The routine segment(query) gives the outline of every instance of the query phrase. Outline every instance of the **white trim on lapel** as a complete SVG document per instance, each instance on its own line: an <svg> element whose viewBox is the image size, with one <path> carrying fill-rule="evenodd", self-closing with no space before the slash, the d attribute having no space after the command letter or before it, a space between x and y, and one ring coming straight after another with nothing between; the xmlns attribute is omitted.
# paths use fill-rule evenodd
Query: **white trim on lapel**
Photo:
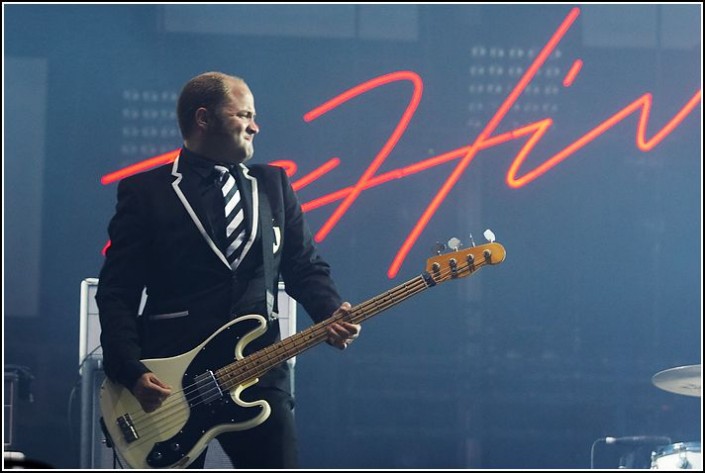
<svg viewBox="0 0 705 473"><path fill-rule="evenodd" d="M183 205L201 234L211 248L225 265L228 269L232 269L227 259L206 231L204 227L183 193L179 186L179 185L184 176L178 170L181 154L175 160L173 165L171 174L177 178L172 184L172 186Z"/></svg>
<svg viewBox="0 0 705 473"><path fill-rule="evenodd" d="M252 221L251 232L243 250L238 258L234 262L234 268L236 269L246 256L253 244L257 234L259 218L259 205L258 186L258 182L256 178L249 175L249 169L244 164L240 163L240 166L244 177L250 181L251 181L252 195Z"/></svg>

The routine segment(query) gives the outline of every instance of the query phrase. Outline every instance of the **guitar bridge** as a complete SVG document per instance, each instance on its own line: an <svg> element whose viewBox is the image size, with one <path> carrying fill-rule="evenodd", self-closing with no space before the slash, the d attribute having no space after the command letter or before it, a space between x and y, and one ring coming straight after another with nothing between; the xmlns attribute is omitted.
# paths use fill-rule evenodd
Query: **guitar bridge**
<svg viewBox="0 0 705 473"><path fill-rule="evenodd" d="M195 377L195 381L201 398L204 402L209 403L220 399L223 397L223 393L212 371L208 370L208 371Z"/></svg>
<svg viewBox="0 0 705 473"><path fill-rule="evenodd" d="M125 441L129 443L133 442L139 438L139 436L135 429L134 424L129 414L125 414L124 416L118 417L116 421Z"/></svg>

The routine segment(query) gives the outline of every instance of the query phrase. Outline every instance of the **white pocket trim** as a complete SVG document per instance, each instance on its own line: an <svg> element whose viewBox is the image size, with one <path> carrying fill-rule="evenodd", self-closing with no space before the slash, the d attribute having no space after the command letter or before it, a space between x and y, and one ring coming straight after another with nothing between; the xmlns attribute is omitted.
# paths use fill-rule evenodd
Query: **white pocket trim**
<svg viewBox="0 0 705 473"><path fill-rule="evenodd" d="M170 313L160 314L156 314L148 317L152 320L160 320L177 318L184 317L189 315L189 311L187 310L188 311L183 311Z"/></svg>

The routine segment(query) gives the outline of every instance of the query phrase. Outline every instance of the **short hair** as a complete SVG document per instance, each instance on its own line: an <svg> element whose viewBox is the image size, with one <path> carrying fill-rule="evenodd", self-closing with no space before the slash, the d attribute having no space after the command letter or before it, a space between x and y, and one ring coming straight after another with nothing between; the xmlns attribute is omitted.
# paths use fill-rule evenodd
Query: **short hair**
<svg viewBox="0 0 705 473"><path fill-rule="evenodd" d="M229 82L234 81L245 83L240 77L228 75L220 72L206 72L195 77L188 81L183 88L180 94L177 105L177 114L179 127L183 138L187 138L191 133L193 129L195 121L195 113L198 108L203 107L214 110L224 101L229 91Z"/></svg>

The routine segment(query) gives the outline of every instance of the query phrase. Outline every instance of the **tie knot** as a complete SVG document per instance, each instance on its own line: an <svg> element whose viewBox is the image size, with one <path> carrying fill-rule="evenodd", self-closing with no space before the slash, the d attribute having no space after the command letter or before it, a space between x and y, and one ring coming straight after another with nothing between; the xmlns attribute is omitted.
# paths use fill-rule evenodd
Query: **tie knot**
<svg viewBox="0 0 705 473"><path fill-rule="evenodd" d="M228 179L231 174L230 175L230 170L228 167L221 165L215 165L214 168L217 174L217 181L222 184L224 184Z"/></svg>
<svg viewBox="0 0 705 473"><path fill-rule="evenodd" d="M214 165L215 170L221 175L222 175L229 172L231 170L227 167L222 165Z"/></svg>

